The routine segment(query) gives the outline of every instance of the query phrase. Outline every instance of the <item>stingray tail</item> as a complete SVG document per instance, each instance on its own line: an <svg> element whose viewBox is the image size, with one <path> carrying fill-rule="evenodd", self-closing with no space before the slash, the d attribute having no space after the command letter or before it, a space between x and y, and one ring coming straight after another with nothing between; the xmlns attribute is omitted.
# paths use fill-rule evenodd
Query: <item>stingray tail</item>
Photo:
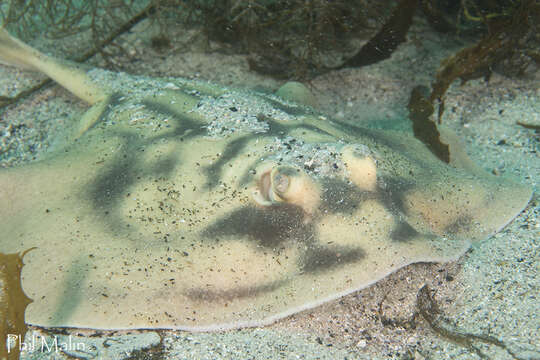
<svg viewBox="0 0 540 360"><path fill-rule="evenodd" d="M11 66L27 70L36 71L40 71L33 62L33 60L41 55L40 53L12 36L4 29L0 27L0 63Z"/></svg>
<svg viewBox="0 0 540 360"><path fill-rule="evenodd" d="M79 64L56 59L48 56L42 53L10 35L5 29L0 28L0 63L20 68L26 70L42 72L71 92L75 95L88 103L93 104L106 98L109 91L103 85L99 85L91 80L83 66Z"/></svg>

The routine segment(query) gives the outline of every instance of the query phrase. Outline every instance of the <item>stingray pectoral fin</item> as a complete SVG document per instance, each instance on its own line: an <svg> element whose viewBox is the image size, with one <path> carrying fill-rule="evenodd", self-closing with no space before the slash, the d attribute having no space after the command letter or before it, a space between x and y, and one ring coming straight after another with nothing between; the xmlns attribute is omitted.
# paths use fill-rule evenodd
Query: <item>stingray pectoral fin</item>
<svg viewBox="0 0 540 360"><path fill-rule="evenodd" d="M489 174L474 162L468 155L465 150L465 147L460 140L456 134L451 130L443 126L439 126L438 129L440 133L442 142L449 146L450 158L450 165L454 166L454 167L463 169L469 172L478 176L485 176Z"/></svg>
<svg viewBox="0 0 540 360"><path fill-rule="evenodd" d="M499 231L513 219L526 207L532 196L532 188L519 184L505 178L497 178L489 176L471 178L470 174L449 172L445 178L433 179L418 177L419 186L403 194L403 200L404 209L410 224L423 224L424 228L417 228L426 233L430 232L440 236L462 237L474 240L484 239ZM447 183L456 184L448 188Z"/></svg>
<svg viewBox="0 0 540 360"><path fill-rule="evenodd" d="M106 88L91 81L82 65L62 60L55 59L44 54L13 37L4 29L0 29L0 62L26 70L37 71L43 73L81 99L91 104L104 100L108 92Z"/></svg>

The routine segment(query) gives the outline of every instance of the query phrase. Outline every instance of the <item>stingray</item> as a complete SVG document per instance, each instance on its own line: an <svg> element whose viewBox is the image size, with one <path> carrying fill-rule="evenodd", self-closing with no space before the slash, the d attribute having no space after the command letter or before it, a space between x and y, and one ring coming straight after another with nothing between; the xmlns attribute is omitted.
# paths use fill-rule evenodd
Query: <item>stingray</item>
<svg viewBox="0 0 540 360"><path fill-rule="evenodd" d="M231 89L200 81L175 78L154 79L88 68L47 57L1 30L0 57L4 63L44 73L92 106L66 132L65 139L36 162L0 170L0 252L13 253L36 247L25 256L21 287L33 301L26 309L26 323L40 326L109 329L162 328L208 331L263 325L366 287L398 269L415 262L439 262L455 260L475 241L487 238L509 223L527 204L531 196L531 188L484 172L458 151L449 165L437 159L423 144L407 133L363 128L325 116L303 103L311 101L307 90L299 84L288 84L278 95Z"/></svg>

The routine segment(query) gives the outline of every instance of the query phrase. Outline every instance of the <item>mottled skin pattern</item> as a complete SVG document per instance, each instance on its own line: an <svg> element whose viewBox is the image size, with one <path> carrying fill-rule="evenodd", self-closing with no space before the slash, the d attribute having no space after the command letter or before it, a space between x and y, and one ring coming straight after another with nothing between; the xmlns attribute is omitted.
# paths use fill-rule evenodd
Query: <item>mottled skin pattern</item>
<svg viewBox="0 0 540 360"><path fill-rule="evenodd" d="M0 171L0 196L6 206L0 207L0 252L10 253L37 246L26 258L22 284L33 301L26 313L27 322L45 326L69 326L112 329L123 328L177 328L201 331L260 325L365 287L408 263L420 261L449 261L464 253L470 240L485 238L501 228L524 207L531 195L528 188L486 175L472 174L440 162L419 142L407 134L377 131L331 120L308 107L289 102L275 96L228 89L201 82L178 79L147 79L118 74L118 80L98 81L101 75L110 80L111 73L91 71L81 79L101 86L103 93L72 131L66 146L54 150L38 163ZM217 117L201 110L204 104L215 104ZM233 117L240 113L247 114L243 119Z"/></svg>

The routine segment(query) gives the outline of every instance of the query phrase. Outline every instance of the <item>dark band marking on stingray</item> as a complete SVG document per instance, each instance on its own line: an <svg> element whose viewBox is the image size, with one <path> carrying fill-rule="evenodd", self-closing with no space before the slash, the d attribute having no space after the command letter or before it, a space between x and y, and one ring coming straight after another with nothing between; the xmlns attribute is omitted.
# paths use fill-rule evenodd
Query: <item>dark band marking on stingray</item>
<svg viewBox="0 0 540 360"><path fill-rule="evenodd" d="M166 157L153 163L149 166L147 171L144 172L147 174L154 174L164 176L172 173L179 163L179 159L178 154L171 154Z"/></svg>
<svg viewBox="0 0 540 360"><path fill-rule="evenodd" d="M313 247L308 248L306 252L302 255L300 262L300 269L302 272L317 273L333 269L346 264L356 263L365 258L366 254L364 250L360 247L341 246L329 248L317 245Z"/></svg>
<svg viewBox="0 0 540 360"><path fill-rule="evenodd" d="M260 163L260 159L256 159L248 166L248 170L242 174L242 175L238 181L238 187L244 187L251 183L255 178L258 174L256 172L256 165Z"/></svg>
<svg viewBox="0 0 540 360"><path fill-rule="evenodd" d="M192 288L183 293L187 297L192 300L203 302L226 302L238 299L258 296L264 293L271 292L286 285L289 281L289 280L284 279L274 281L255 286L239 286L232 289L224 290L213 290L205 288Z"/></svg>
<svg viewBox="0 0 540 360"><path fill-rule="evenodd" d="M379 143L397 152L401 152L405 150L403 145L395 143L386 138L383 134L376 130L360 127L355 125L340 121L336 119L332 118L331 123L337 128L342 131L346 134L352 135L357 138L366 138L370 140L375 143Z"/></svg>
<svg viewBox="0 0 540 360"><path fill-rule="evenodd" d="M307 124L302 124L292 127L295 129L303 129L307 131L312 131L318 133L322 135L327 135L333 138L335 138L337 137L328 132L324 130L313 125ZM337 143L337 138L336 141Z"/></svg>
<svg viewBox="0 0 540 360"><path fill-rule="evenodd" d="M408 223L404 221L400 221L391 232L390 235L391 240L398 242L406 242L419 235L418 231L417 231Z"/></svg>
<svg viewBox="0 0 540 360"><path fill-rule="evenodd" d="M73 260L66 271L67 271L68 275L63 282L64 294L70 294L70 296L62 296L60 302L51 317L53 319L60 322L68 319L77 308L77 307L81 301L82 293L80 292L74 292L70 289L78 288L87 282L88 275L92 268L87 256L83 254L79 254L79 256Z"/></svg>
<svg viewBox="0 0 540 360"><path fill-rule="evenodd" d="M206 182L203 188L206 189L211 189L218 185L219 181L222 177L223 169L227 162L235 158L246 146L248 142L256 136L254 135L248 135L233 140L229 142L225 149L217 161L210 165L204 167L203 170L207 178Z"/></svg>
<svg viewBox="0 0 540 360"><path fill-rule="evenodd" d="M255 138L262 138L274 136L282 138L288 135L291 130L298 129L302 129L309 130L323 134L332 135L314 126L302 124L294 124L288 125L281 123L269 118L265 118L270 127L269 132L262 134L252 134L243 136L233 140L228 144L225 150L221 155L219 159L211 165L205 167L204 172L207 177L207 181L204 187L206 189L211 189L218 185L220 179L225 165L243 151L249 141ZM240 184L243 185L245 180L250 179L249 171L243 175Z"/></svg>
<svg viewBox="0 0 540 360"><path fill-rule="evenodd" d="M472 226L473 226L473 222L471 217L467 215L463 215L459 217L455 220L455 221L448 225L444 228L444 233L447 234L453 235L462 233L466 233L470 231Z"/></svg>
<svg viewBox="0 0 540 360"><path fill-rule="evenodd" d="M120 137L123 141L121 148L110 162L87 186L87 190L85 198L89 200L97 213L105 224L109 225L108 229L118 231L129 231L128 223L123 218L120 214L119 206L131 187L138 182L141 178L150 176L157 177L169 175L179 163L179 157L171 155L161 161L155 162L150 166L142 166L140 159L137 155L140 148L149 141L143 141L138 137L132 134L122 132Z"/></svg>
<svg viewBox="0 0 540 360"><path fill-rule="evenodd" d="M406 208L404 202L404 196L409 190L415 187L414 181L399 177L389 176L381 176L380 181L385 184L384 188L378 187L377 194L379 195L379 199L388 211L395 215L403 214L407 214Z"/></svg>
<svg viewBox="0 0 540 360"><path fill-rule="evenodd" d="M133 155L126 155L126 157L118 156L95 178L88 184L88 195L90 200L100 219L106 224L109 231L114 230L116 232L122 230L129 229L124 219L120 216L119 209L120 202L126 195L127 189L137 182L137 177L142 175L136 171L137 158Z"/></svg>
<svg viewBox="0 0 540 360"><path fill-rule="evenodd" d="M282 204L262 209L252 206L246 206L235 210L206 227L202 232L202 236L206 238L213 239L223 237L247 238L251 241L255 242L259 245L261 250L275 249L287 241L294 240L294 242L307 243L313 242L316 236L315 230L312 224L304 224L304 212L300 207L287 204Z"/></svg>
<svg viewBox="0 0 540 360"><path fill-rule="evenodd" d="M321 198L321 212L340 213L344 213L351 214L359 207L361 202L369 196L369 193L359 189L354 185L338 179L322 179L321 181L323 192Z"/></svg>
<svg viewBox="0 0 540 360"><path fill-rule="evenodd" d="M180 136L185 139L187 139L206 134L206 130L202 124L176 111L172 107L153 101L145 100L141 102L145 107L147 109L153 112L175 120L175 125L174 130L170 133L156 136L154 139L174 137ZM191 130L190 132L186 134L187 130Z"/></svg>
<svg viewBox="0 0 540 360"><path fill-rule="evenodd" d="M123 143L120 150L114 155L114 159L101 171L97 177L92 180L88 186L88 192L94 208L110 210L114 202L123 195L123 191L130 186L136 181L136 177L142 174L136 174L135 171L137 160L135 154L140 142L136 136L132 135L126 135L122 137Z"/></svg>
<svg viewBox="0 0 540 360"><path fill-rule="evenodd" d="M326 247L318 244L318 235L315 230L312 222L304 223L304 213L302 209L294 205L283 204L263 209L259 209L252 206L243 207L229 214L210 225L202 233L203 237L215 239L222 237L247 238L251 241L256 242L260 251L276 251L288 241L293 241L303 253L300 258L298 266L305 272L314 272L323 271L360 260L365 256L365 252L359 247Z"/></svg>
<svg viewBox="0 0 540 360"><path fill-rule="evenodd" d="M153 143L157 140L164 138L181 136L185 138L192 138L203 134L207 131L198 123L167 106L156 102L146 100L142 102L147 110L167 116L175 120L175 126L172 132L146 139L124 132L116 132L117 136L123 140L120 152L116 156L114 160L88 185L88 197L97 212L103 214L103 220L110 225L110 229L127 229L127 224L118 213L118 206L130 187L137 183L137 178L145 175L166 176L178 165L179 158L172 155L148 167L144 172L136 170L142 167L136 155L139 149ZM113 114L108 112L105 116L109 117ZM187 130L194 130L189 133L185 134Z"/></svg>
<svg viewBox="0 0 540 360"><path fill-rule="evenodd" d="M111 114L115 111L114 109L121 104L124 100L122 100L123 96L121 93L113 93L106 98L105 103L106 104L103 110L98 118L86 131L87 132L94 127L110 117Z"/></svg>
<svg viewBox="0 0 540 360"><path fill-rule="evenodd" d="M335 139L335 136L320 128L314 125L295 122L288 124L285 122L281 122L266 116L265 115L264 120L269 124L269 129L268 133L261 135L266 136L276 136L281 138L290 133L291 131L299 129L304 129L307 131L312 131L321 134L328 135Z"/></svg>

